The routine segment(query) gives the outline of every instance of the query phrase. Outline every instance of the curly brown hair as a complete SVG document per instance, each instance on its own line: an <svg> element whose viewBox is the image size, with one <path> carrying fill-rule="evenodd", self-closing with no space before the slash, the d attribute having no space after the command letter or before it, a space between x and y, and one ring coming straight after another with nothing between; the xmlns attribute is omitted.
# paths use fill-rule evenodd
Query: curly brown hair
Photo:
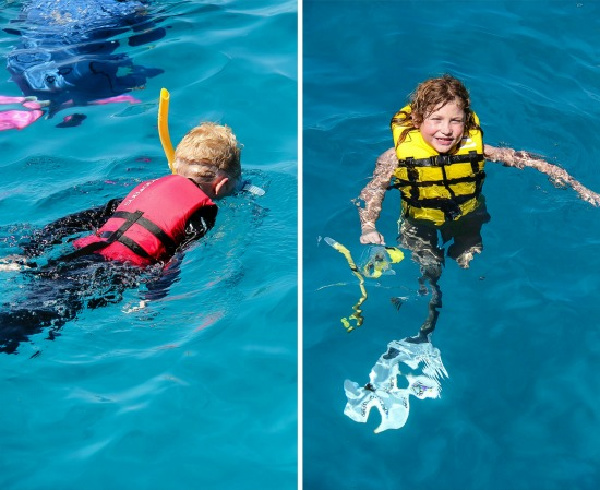
<svg viewBox="0 0 600 490"><path fill-rule="evenodd" d="M408 132L418 128L431 113L450 102L456 101L465 112L465 133L474 129L481 129L473 116L473 112L470 107L470 97L467 89L463 83L451 75L445 74L440 77L430 79L422 82L410 96L410 111L401 110L396 113L390 123L392 127L397 125L406 128L401 134L397 143L404 141Z"/></svg>

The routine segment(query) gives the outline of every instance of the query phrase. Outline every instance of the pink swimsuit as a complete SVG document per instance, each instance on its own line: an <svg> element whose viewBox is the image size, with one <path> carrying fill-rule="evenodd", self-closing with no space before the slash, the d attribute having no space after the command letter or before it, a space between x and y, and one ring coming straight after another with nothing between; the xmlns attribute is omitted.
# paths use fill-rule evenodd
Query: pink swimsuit
<svg viewBox="0 0 600 490"><path fill-rule="evenodd" d="M39 103L24 97L20 97L0 96L0 105L20 104L24 107L31 110L14 110L0 111L0 131L12 129L23 129L38 119L44 114Z"/></svg>

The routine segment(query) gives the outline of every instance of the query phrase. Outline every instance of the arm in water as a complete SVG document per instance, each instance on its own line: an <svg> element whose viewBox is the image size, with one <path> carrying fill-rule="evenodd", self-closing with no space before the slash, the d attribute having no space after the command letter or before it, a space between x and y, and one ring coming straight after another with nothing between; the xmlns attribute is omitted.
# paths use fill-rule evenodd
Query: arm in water
<svg viewBox="0 0 600 490"><path fill-rule="evenodd" d="M560 187L571 186L577 193L579 198L595 206L600 206L600 194L599 194L588 189L570 175L563 169L556 165L551 164L547 162L540 157L523 151L516 151L511 148L498 148L486 144L484 147L484 156L494 162L502 162L504 166L513 167L520 169L527 167L534 168L547 175L555 186Z"/></svg>
<svg viewBox="0 0 600 490"><path fill-rule="evenodd" d="M394 148L391 148L378 157L372 179L369 182L363 189L359 196L359 215L361 226L361 233L360 242L364 244L372 243L375 244L385 244L384 238L377 230L375 224L380 215L386 190L389 184L397 164L397 160Z"/></svg>
<svg viewBox="0 0 600 490"><path fill-rule="evenodd" d="M36 230L32 236L23 239L20 245L24 252L25 257L30 258L35 257L40 255L53 246L61 243L62 239L77 233L90 230L101 227L115 211L122 199L113 199L103 206L96 207L60 218L53 222L45 226L40 230Z"/></svg>

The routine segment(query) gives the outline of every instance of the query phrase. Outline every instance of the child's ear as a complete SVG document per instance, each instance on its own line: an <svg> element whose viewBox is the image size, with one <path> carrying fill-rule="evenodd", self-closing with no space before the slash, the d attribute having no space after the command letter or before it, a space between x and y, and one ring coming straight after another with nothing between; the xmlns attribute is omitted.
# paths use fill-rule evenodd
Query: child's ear
<svg viewBox="0 0 600 490"><path fill-rule="evenodd" d="M227 188L226 185L229 181L229 177L217 177L213 183L214 193L218 197L224 194Z"/></svg>

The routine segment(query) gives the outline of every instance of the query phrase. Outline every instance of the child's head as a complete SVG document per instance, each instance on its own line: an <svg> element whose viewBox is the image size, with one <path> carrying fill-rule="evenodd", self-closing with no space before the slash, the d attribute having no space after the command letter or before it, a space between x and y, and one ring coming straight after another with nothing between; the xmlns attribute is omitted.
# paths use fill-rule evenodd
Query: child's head
<svg viewBox="0 0 600 490"><path fill-rule="evenodd" d="M441 77L428 80L419 84L416 90L411 96L411 118L415 126L419 126L431 113L451 102L455 102L464 111L467 118L471 115L470 102L470 98L467 88L458 80L450 75L446 74ZM468 119L465 123L468 127Z"/></svg>
<svg viewBox="0 0 600 490"><path fill-rule="evenodd" d="M427 80L421 83L411 95L410 100L410 113L403 111L399 111L392 120L392 125L396 124L407 128L399 141L403 141L408 131L422 128L424 122L435 112L450 104L456 105L464 117L464 133L478 127L470 107L470 99L468 91L464 84L450 75L446 74L440 77Z"/></svg>
<svg viewBox="0 0 600 490"><path fill-rule="evenodd" d="M210 122L204 122L187 133L176 148L174 165L175 173L193 180L208 193L210 197L221 197L233 191L241 176L240 153L240 147L235 136L229 127Z"/></svg>

